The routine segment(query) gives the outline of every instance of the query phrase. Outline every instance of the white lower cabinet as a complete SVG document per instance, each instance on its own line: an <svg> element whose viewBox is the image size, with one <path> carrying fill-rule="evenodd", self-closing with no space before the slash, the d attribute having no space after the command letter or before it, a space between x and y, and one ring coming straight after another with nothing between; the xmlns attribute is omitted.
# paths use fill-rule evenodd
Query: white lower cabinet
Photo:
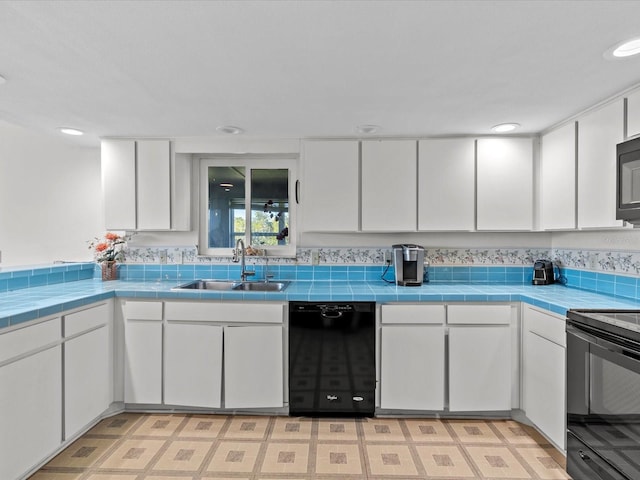
<svg viewBox="0 0 640 480"><path fill-rule="evenodd" d="M89 425L108 409L113 399L112 364L112 340L109 330L112 314L111 302L63 316L65 328L64 361L64 437L67 441Z"/></svg>
<svg viewBox="0 0 640 480"><path fill-rule="evenodd" d="M282 326L267 325L269 326L225 326L224 331L224 388L225 408L257 408L282 407L284 402L283 363L283 331Z"/></svg>
<svg viewBox="0 0 640 480"><path fill-rule="evenodd" d="M565 450L566 422L566 414L565 399L566 395L565 374L565 319L550 312L542 311L529 306L524 306L524 358L523 373L524 409L527 416L532 423L559 448Z"/></svg>
<svg viewBox="0 0 640 480"><path fill-rule="evenodd" d="M173 405L217 408L221 407L223 333L223 327L213 325L170 322L166 324L164 360L165 364L164 377L164 404Z"/></svg>
<svg viewBox="0 0 640 480"><path fill-rule="evenodd" d="M62 441L62 356L60 319L58 318L40 324L0 335L0 479L13 480L20 478L58 449Z"/></svg>
<svg viewBox="0 0 640 480"><path fill-rule="evenodd" d="M445 305L408 304L404 305L397 304L381 306L381 319L380 406L384 409L425 410L440 410L444 409L445 393L445 334L444 330L445 312Z"/></svg>
<svg viewBox="0 0 640 480"><path fill-rule="evenodd" d="M511 307L507 305L448 305L449 341L449 410L453 412L480 411L511 411L512 388L511 323Z"/></svg>
<svg viewBox="0 0 640 480"><path fill-rule="evenodd" d="M125 306L125 348L124 397L125 403L142 404L162 404L162 338L163 334L162 311L162 302L139 302L127 302Z"/></svg>

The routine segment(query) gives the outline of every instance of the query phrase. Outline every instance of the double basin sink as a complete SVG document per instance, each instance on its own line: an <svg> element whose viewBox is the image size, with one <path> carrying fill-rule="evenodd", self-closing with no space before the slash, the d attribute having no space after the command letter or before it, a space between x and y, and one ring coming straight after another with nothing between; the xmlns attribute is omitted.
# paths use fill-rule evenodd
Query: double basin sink
<svg viewBox="0 0 640 480"><path fill-rule="evenodd" d="M287 281L272 281L268 282L250 281L209 280L195 280L178 286L171 289L174 291L187 290L233 291L245 291L268 292L279 292L285 290L290 283Z"/></svg>

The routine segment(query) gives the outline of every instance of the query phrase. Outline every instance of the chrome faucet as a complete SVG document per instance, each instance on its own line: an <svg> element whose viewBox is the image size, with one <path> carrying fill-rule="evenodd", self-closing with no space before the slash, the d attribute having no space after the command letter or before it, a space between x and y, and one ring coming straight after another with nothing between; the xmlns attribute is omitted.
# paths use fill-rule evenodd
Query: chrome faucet
<svg viewBox="0 0 640 480"><path fill-rule="evenodd" d="M255 275L255 271L247 271L245 263L245 245L243 239L239 238L236 243L235 249L233 251L233 255L232 262L236 263L241 259L241 281L245 282L247 277ZM240 259L237 257L240 253ZM241 248L238 247L241 246Z"/></svg>

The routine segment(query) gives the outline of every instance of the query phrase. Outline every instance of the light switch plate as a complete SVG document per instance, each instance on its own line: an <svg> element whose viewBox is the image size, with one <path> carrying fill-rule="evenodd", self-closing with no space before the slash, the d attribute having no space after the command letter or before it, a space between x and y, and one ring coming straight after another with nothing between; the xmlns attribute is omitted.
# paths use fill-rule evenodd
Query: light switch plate
<svg viewBox="0 0 640 480"><path fill-rule="evenodd" d="M159 253L159 260L160 264L166 264L167 262L167 250L160 250Z"/></svg>

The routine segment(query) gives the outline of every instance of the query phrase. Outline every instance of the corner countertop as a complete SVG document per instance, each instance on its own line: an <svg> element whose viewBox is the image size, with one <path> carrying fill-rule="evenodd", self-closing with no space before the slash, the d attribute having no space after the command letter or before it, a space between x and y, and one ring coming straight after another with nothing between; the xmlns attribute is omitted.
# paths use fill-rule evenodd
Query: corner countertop
<svg viewBox="0 0 640 480"><path fill-rule="evenodd" d="M186 281L135 282L119 280L104 282L99 279L89 279L10 291L0 294L0 329L87 305L94 302L114 297L149 299L220 300L237 301L372 301L380 303L403 302L523 302L564 315L568 309L640 309L640 301L605 295L556 284L544 286L515 284L455 283L427 283L418 287L402 287L380 281L361 282L339 281L293 281L283 292L223 291L174 291L170 289Z"/></svg>

